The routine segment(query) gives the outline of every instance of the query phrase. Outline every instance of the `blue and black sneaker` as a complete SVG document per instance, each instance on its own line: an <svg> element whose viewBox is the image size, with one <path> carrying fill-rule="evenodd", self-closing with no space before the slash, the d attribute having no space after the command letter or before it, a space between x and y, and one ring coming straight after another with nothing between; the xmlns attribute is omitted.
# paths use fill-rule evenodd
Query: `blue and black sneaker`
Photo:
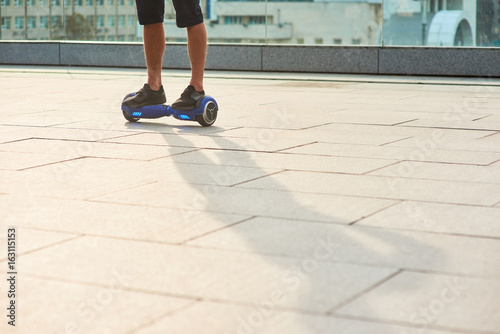
<svg viewBox="0 0 500 334"><path fill-rule="evenodd" d="M162 104L166 103L166 98L163 86L160 87L160 90L156 91L152 90L147 83L139 91L131 96L125 98L122 104L128 107L133 108L137 108L146 106Z"/></svg>
<svg viewBox="0 0 500 334"><path fill-rule="evenodd" d="M195 86L189 85L184 91L181 95L181 97L174 102L171 106L173 109L180 110L192 110L195 106L197 102L205 96L205 90L200 91L196 91Z"/></svg>

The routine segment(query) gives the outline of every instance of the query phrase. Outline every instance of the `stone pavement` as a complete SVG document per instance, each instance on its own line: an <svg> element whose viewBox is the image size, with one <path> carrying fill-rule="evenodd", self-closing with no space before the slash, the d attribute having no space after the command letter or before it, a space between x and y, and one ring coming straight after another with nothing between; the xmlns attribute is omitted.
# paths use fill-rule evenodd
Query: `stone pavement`
<svg viewBox="0 0 500 334"><path fill-rule="evenodd" d="M1 333L91 333L274 334L345 333L393 334L500 333L500 80L485 79L386 77L311 74L207 72L206 91L218 100L221 113L212 128L168 118L128 124L120 113L122 96L143 86L144 69L117 69L18 67L1 66L0 71L1 110L0 131L0 282ZM187 85L187 71L165 71L165 89L171 103ZM7 252L8 227L15 228L16 256L14 269L8 267ZM15 301L16 328L8 325L9 302ZM10 276L16 278L15 298L8 298Z"/></svg>

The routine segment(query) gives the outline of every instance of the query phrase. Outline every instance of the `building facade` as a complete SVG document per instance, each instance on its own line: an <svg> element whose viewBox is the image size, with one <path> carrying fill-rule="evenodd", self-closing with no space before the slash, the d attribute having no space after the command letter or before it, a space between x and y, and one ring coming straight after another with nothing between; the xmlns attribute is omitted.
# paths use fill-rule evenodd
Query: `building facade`
<svg viewBox="0 0 500 334"><path fill-rule="evenodd" d="M1 38L5 40L50 40L55 39L113 41L137 41L137 20L134 0L1 0Z"/></svg>

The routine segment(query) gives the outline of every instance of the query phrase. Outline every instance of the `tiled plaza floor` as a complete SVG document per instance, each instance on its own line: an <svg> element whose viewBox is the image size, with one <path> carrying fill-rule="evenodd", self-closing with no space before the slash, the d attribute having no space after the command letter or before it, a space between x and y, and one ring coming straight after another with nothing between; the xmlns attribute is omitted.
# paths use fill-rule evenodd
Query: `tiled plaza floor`
<svg viewBox="0 0 500 334"><path fill-rule="evenodd" d="M122 116L119 105L124 95L143 86L145 70L0 66L1 117L0 122L0 282L1 333L52 334L136 334L277 334L342 333L393 334L500 333L500 79L385 77L311 74L207 72L205 91L216 98L220 106L218 121L209 128L169 118L129 123ZM187 84L188 72L164 71L164 83L169 103L175 100ZM8 267L7 241L9 227L15 228L17 255L14 270ZM15 301L16 327L8 325L9 302ZM16 278L15 298L8 298L11 275Z"/></svg>

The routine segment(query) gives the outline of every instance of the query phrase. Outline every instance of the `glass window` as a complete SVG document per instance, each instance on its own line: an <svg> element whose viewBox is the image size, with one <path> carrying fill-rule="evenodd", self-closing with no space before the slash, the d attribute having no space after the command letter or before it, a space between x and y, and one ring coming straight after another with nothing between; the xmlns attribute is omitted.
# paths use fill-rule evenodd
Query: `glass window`
<svg viewBox="0 0 500 334"><path fill-rule="evenodd" d="M10 0L1 0L1 6L10 6L11 2Z"/></svg>
<svg viewBox="0 0 500 334"><path fill-rule="evenodd" d="M23 0L14 0L14 6L19 7L23 6L24 4L23 5Z"/></svg>
<svg viewBox="0 0 500 334"><path fill-rule="evenodd" d="M76 6L82 6L82 0L74 0L75 7Z"/></svg>
<svg viewBox="0 0 500 334"><path fill-rule="evenodd" d="M59 6L61 5L61 1L59 0L51 0L51 5L54 6Z"/></svg>
<svg viewBox="0 0 500 334"><path fill-rule="evenodd" d="M110 27L114 27L115 25L115 16L113 15L111 15L107 17L107 26Z"/></svg>
<svg viewBox="0 0 500 334"><path fill-rule="evenodd" d="M61 28L62 26L62 16L52 16L51 19L51 24L52 28Z"/></svg>
<svg viewBox="0 0 500 334"><path fill-rule="evenodd" d="M27 25L28 29L35 29L37 25L36 23L37 21L37 17L35 16L29 16L27 19Z"/></svg>
<svg viewBox="0 0 500 334"><path fill-rule="evenodd" d="M11 29L11 18L9 17L2 17L2 24L1 29L4 30Z"/></svg>
<svg viewBox="0 0 500 334"><path fill-rule="evenodd" d="M94 3L93 0L85 0L86 7L87 6L93 6Z"/></svg>
<svg viewBox="0 0 500 334"><path fill-rule="evenodd" d="M114 0L107 0L107 5L109 6L113 6L114 4Z"/></svg>
<svg viewBox="0 0 500 334"><path fill-rule="evenodd" d="M117 21L118 27L122 27L125 26L125 15L118 15L117 17Z"/></svg>
<svg viewBox="0 0 500 334"><path fill-rule="evenodd" d="M128 18L128 26L134 26L136 22L136 18L135 15L129 15Z"/></svg>
<svg viewBox="0 0 500 334"><path fill-rule="evenodd" d="M96 0L97 2L97 6L103 6L104 4L104 0Z"/></svg>
<svg viewBox="0 0 500 334"><path fill-rule="evenodd" d="M97 16L96 25L98 27L104 27L104 17L103 15L99 15Z"/></svg>
<svg viewBox="0 0 500 334"><path fill-rule="evenodd" d="M32 7L35 6L35 0L26 0L26 3L28 7Z"/></svg>
<svg viewBox="0 0 500 334"><path fill-rule="evenodd" d="M48 28L48 16L40 16L40 28Z"/></svg>
<svg viewBox="0 0 500 334"><path fill-rule="evenodd" d="M87 17L86 15L86 20L87 26L92 27L94 26L94 16L92 15L88 15Z"/></svg>
<svg viewBox="0 0 500 334"><path fill-rule="evenodd" d="M15 29L24 29L24 17L15 17Z"/></svg>

